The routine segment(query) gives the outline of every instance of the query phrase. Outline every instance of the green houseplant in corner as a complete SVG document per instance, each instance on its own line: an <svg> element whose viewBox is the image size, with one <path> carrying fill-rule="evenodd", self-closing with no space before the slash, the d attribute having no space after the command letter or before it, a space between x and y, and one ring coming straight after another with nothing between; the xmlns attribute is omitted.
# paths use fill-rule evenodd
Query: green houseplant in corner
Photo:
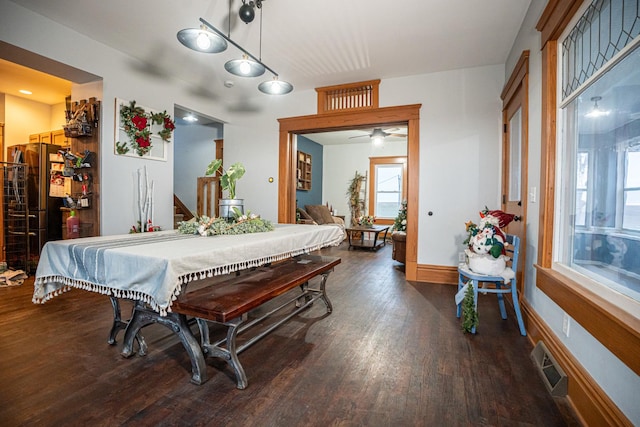
<svg viewBox="0 0 640 427"><path fill-rule="evenodd" d="M214 175L219 172L220 176L220 185L223 191L228 192L228 199L219 199L219 216L230 219L234 217L234 211L238 214L244 213L243 204L243 199L236 199L236 183L245 173L245 167L239 162L232 165L227 169L224 169L222 165L222 159L214 159L208 166L204 176L209 176Z"/></svg>

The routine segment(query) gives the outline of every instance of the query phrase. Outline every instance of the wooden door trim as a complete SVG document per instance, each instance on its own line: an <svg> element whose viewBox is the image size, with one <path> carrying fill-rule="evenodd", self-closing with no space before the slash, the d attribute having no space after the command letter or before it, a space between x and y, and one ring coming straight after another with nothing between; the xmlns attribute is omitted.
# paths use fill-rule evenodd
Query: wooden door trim
<svg viewBox="0 0 640 427"><path fill-rule="evenodd" d="M319 114L277 119L280 125L279 138L278 223L295 223L296 219L295 210L295 166L297 145L295 139L296 133L304 133L339 130L343 130L359 126L370 126L383 127L400 124L407 124L407 223L407 238L405 271L407 280L416 280L417 272L418 199L419 181L419 125L421 104L379 108L367 110L343 112L334 112L330 114Z"/></svg>
<svg viewBox="0 0 640 427"><path fill-rule="evenodd" d="M503 164L509 161L509 134L507 130L509 123L509 111L517 106L521 111L521 126L520 130L521 144L521 172L521 197L522 211L521 215L522 227L522 234L520 238L520 250L518 286L520 292L524 292L524 267L526 263L526 249L527 245L526 236L526 224L528 201L528 94L529 51L524 49L510 77L501 94L503 105L502 117L504 129L503 136L502 158ZM501 191L506 196L509 178L509 167L503 167ZM506 210L507 201L505 196L502 201L502 210Z"/></svg>

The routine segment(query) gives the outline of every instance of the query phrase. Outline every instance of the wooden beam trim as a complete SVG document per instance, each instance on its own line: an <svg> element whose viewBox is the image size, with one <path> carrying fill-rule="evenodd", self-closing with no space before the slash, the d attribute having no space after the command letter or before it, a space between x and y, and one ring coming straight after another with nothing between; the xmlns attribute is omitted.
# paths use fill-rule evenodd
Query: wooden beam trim
<svg viewBox="0 0 640 427"><path fill-rule="evenodd" d="M557 40L582 5L583 0L549 0L535 28L541 33L541 47L543 50L548 41Z"/></svg>
<svg viewBox="0 0 640 427"><path fill-rule="evenodd" d="M513 96L524 79L528 75L529 67L529 62L530 50L524 50L521 55L512 73L501 94L501 98L503 101L503 107L509 104Z"/></svg>
<svg viewBox="0 0 640 427"><path fill-rule="evenodd" d="M337 120L336 118L337 114L333 113L318 114L285 118L278 119L281 131L311 132L328 128L336 130L353 128L355 126L362 126L371 124L372 120L378 123L386 122L390 125L400 122L405 122L409 119L419 119L419 110L422 104L413 104L404 106L379 108L375 110L346 111L342 111Z"/></svg>

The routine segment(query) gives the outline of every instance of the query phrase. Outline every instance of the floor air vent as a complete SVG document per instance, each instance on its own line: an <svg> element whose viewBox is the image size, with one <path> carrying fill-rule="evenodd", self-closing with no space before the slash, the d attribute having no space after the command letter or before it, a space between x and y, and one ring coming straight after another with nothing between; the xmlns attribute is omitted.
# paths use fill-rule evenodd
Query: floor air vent
<svg viewBox="0 0 640 427"><path fill-rule="evenodd" d="M543 381L552 396L566 396L568 379L564 372L551 355L542 341L539 341L534 348L531 354L531 357L540 374Z"/></svg>

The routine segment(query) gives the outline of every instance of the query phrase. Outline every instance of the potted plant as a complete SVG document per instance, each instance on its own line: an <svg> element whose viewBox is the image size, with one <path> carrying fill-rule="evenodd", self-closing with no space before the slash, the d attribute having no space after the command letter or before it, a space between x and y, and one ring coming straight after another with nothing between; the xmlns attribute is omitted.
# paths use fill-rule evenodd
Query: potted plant
<svg viewBox="0 0 640 427"><path fill-rule="evenodd" d="M223 168L221 159L214 159L208 166L204 176L210 176L219 173L220 179L220 185L223 191L228 192L228 199L219 199L219 217L233 218L235 210L237 214L244 214L243 203L243 199L236 199L236 186L237 180L241 178L245 172L244 166L238 162L234 164L227 169Z"/></svg>

